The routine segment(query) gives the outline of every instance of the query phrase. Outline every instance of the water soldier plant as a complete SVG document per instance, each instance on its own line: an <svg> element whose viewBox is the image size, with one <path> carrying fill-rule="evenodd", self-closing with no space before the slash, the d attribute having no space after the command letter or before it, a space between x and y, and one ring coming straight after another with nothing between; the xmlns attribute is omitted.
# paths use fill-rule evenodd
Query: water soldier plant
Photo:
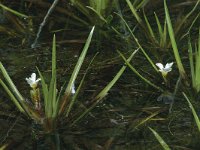
<svg viewBox="0 0 200 150"><path fill-rule="evenodd" d="M70 79L65 90L57 91L56 64L56 40L54 35L53 41L52 52L52 68L51 73L52 71L51 79L49 84L47 84L44 77L37 67L40 78L36 78L36 73L32 73L30 78L26 78L27 83L29 84L31 88L30 93L32 102L23 97L12 81L2 63L0 63L0 69L5 81L2 79L0 79L0 83L3 87L19 111L33 121L34 124L41 126L45 134L50 134L55 133L57 141L56 143L56 147L60 148L59 135L59 130L58 125L60 121L65 120L65 118L69 117L71 111L76 101L79 92L85 78L86 73L75 91L75 81L79 72L85 57L91 41L94 30L94 26L89 35L85 45L76 65L74 69ZM119 71L114 77L100 93L95 97L91 100L91 105L85 108L85 110L76 115L74 119L69 122L68 121L69 127L75 126L74 125L92 110L108 93L108 92L117 81L126 69L126 66L122 66L122 67ZM137 52L137 50L135 50L126 61L129 62ZM42 88L41 93L40 90L39 82L41 82Z"/></svg>
<svg viewBox="0 0 200 150"><path fill-rule="evenodd" d="M40 124L43 128L46 133L54 132L56 130L57 122L59 121L59 117L65 117L65 112L68 108L69 107L65 105L67 100L68 101L71 99L75 91L74 90L74 83L83 62L90 44L94 30L94 27L93 27L88 38L74 70L67 87L63 94L62 90L58 92L57 90L56 67L56 42L55 35L53 39L52 54L52 73L51 80L49 86L45 81L45 80L43 76L39 70L38 68L38 72L41 78L36 79L36 74L34 73L33 72L30 78L26 78L27 83L29 84L31 88L30 93L32 101L33 102L27 102L26 100L20 93L9 76L6 70L2 64L1 62L0 65L0 69L4 78L5 78L5 82L1 79L0 78L0 83L8 94L17 107L19 111L26 115L28 117L32 119L36 124ZM38 86L38 81L41 81L42 85L42 99L40 96L40 90ZM71 101L73 102L69 103L71 106L74 101Z"/></svg>

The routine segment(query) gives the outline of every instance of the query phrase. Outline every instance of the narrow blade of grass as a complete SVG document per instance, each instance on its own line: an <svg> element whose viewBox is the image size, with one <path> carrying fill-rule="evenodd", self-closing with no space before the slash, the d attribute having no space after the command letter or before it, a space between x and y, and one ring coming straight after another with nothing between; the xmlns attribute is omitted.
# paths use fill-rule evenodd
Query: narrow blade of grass
<svg viewBox="0 0 200 150"><path fill-rule="evenodd" d="M138 14L136 9L134 7L130 1L131 0L126 0L127 3L131 11L138 22L140 25L142 21L142 20Z"/></svg>
<svg viewBox="0 0 200 150"><path fill-rule="evenodd" d="M96 10L93 8L89 6L86 7L88 8L94 12L100 19L106 23L107 23L106 19Z"/></svg>
<svg viewBox="0 0 200 150"><path fill-rule="evenodd" d="M96 54L90 62L90 63L87 68L84 75L81 80L81 81L75 93L75 94L72 99L67 110L66 116L67 118L73 106L78 95L84 81L89 69L91 65L98 53L96 53Z"/></svg>
<svg viewBox="0 0 200 150"><path fill-rule="evenodd" d="M94 103L79 116L71 125L72 127L75 124L82 118L92 110L102 99L106 96L108 92L117 81L121 76L125 70L127 66L123 66L118 72L115 76L107 85L94 99ZM138 50L139 49L135 50L127 60L128 62L131 61L131 60L136 53L137 53Z"/></svg>
<svg viewBox="0 0 200 150"><path fill-rule="evenodd" d="M17 98L18 100L23 101L24 101L24 99L14 84L12 80L8 74L2 63L0 61L0 69L3 75L6 80L7 83L11 89L13 93Z"/></svg>
<svg viewBox="0 0 200 150"><path fill-rule="evenodd" d="M148 121L152 118L160 113L160 109L159 111L157 111L153 113L149 116L148 117L143 119L140 123L136 125L132 131L133 131L138 128L138 127L142 125Z"/></svg>
<svg viewBox="0 0 200 150"><path fill-rule="evenodd" d="M188 46L189 58L190 63L191 75L193 88L197 87L195 85L195 76L194 63L193 54L191 42L189 37L188 43Z"/></svg>
<svg viewBox="0 0 200 150"><path fill-rule="evenodd" d="M126 68L126 66L123 66L113 79L99 94L95 97L96 100L100 100L107 95L108 92L117 81L121 76L125 70ZM138 50L139 49L135 50L132 54L128 59L127 62L129 62L137 52Z"/></svg>
<svg viewBox="0 0 200 150"><path fill-rule="evenodd" d="M198 44L197 42L195 49L196 47L196 59L195 63L196 61L196 67L195 74L196 78L195 76L196 88L197 92L199 92L200 90L200 29L199 27L199 31Z"/></svg>
<svg viewBox="0 0 200 150"><path fill-rule="evenodd" d="M125 24L132 36L138 46L141 50L144 55L151 65L155 70L157 72L159 72L157 68L150 57L148 55L140 44L138 40L135 36L127 23L121 15L117 14L122 20Z"/></svg>
<svg viewBox="0 0 200 150"><path fill-rule="evenodd" d="M29 117L35 120L39 121L40 119L40 115L35 111L28 105L24 102L26 101L22 101L15 98L15 94L14 96L13 94L2 80L0 78L0 83L4 89L10 97L13 102L16 106L20 112L24 113Z"/></svg>
<svg viewBox="0 0 200 150"><path fill-rule="evenodd" d="M24 113L25 112L23 108L22 109L21 105L12 93L3 81L0 79L0 83L4 89L10 97L14 104L15 104L19 111Z"/></svg>
<svg viewBox="0 0 200 150"><path fill-rule="evenodd" d="M88 10L82 2L76 0L75 2L74 0L70 2L74 5L75 5L78 10L79 8L80 13L81 12L88 17L89 17L90 14L89 14Z"/></svg>
<svg viewBox="0 0 200 150"><path fill-rule="evenodd" d="M23 18L28 18L28 16L18 12L8 7L3 5L4 4L0 4L0 7L6 10L7 11L8 11L14 14L15 15L16 15Z"/></svg>
<svg viewBox="0 0 200 150"><path fill-rule="evenodd" d="M159 19L158 18L156 13L154 12L155 17L158 29L159 33L160 43L161 46L162 44L162 40L164 35L163 34L163 30Z"/></svg>
<svg viewBox="0 0 200 150"><path fill-rule="evenodd" d="M152 132L161 145L162 146L164 150L171 150L167 144L162 138L156 131L149 127L149 128Z"/></svg>
<svg viewBox="0 0 200 150"><path fill-rule="evenodd" d="M165 17L164 26L163 35L161 41L162 39L161 46L164 48L168 46L166 46L167 44L167 22Z"/></svg>
<svg viewBox="0 0 200 150"><path fill-rule="evenodd" d="M171 21L169 13L166 2L166 0L164 0L164 6L166 18L167 25L170 38L173 50L177 65L178 66L179 72L184 80L185 78L186 80L186 75L181 59L179 54L179 50L178 50L174 34L174 32Z"/></svg>
<svg viewBox="0 0 200 150"><path fill-rule="evenodd" d="M9 145L8 143L6 144L4 144L0 146L0 150L6 150Z"/></svg>
<svg viewBox="0 0 200 150"><path fill-rule="evenodd" d="M52 82L52 88L50 85L50 90L48 91L52 91L52 99L51 97L52 103L52 118L55 118L57 114L57 108L58 110L57 106L56 95L57 97L56 91L56 87L57 83L56 79L57 81L56 76L56 39L55 34L53 38L52 51L52 80L51 78Z"/></svg>
<svg viewBox="0 0 200 150"><path fill-rule="evenodd" d="M88 49L91 42L92 36L93 36L94 28L96 27L93 27L86 41L86 43L80 56L76 65L72 74L69 82L67 87L65 91L64 99L62 100L61 105L59 112L60 115L64 110L64 108L66 104L68 99L71 94L72 87L75 81L75 79L76 79L81 67L86 55Z"/></svg>
<svg viewBox="0 0 200 150"><path fill-rule="evenodd" d="M122 58L132 71L137 75L144 81L148 84L157 89L163 92L164 90L154 84L150 81L144 77L130 64L128 60L126 60L126 59L122 53L118 51L118 52Z"/></svg>
<svg viewBox="0 0 200 150"><path fill-rule="evenodd" d="M175 30L175 34L179 32L184 23L188 21L187 20L192 14L196 9L196 7L197 9L200 2L200 0L197 1L197 2L191 11L183 18L182 18L180 22Z"/></svg>
<svg viewBox="0 0 200 150"><path fill-rule="evenodd" d="M44 105L45 109L44 107L46 117L48 113L47 111L49 106L48 105L48 96L49 92L48 94L48 88L47 84L46 84L43 76L37 67L37 70L39 74L41 80L42 88L43 95L44 101Z"/></svg>
<svg viewBox="0 0 200 150"><path fill-rule="evenodd" d="M198 14L194 19L190 25L190 26L187 30L187 32L179 39L181 40L190 33L191 30L193 26L198 19L200 15L200 11Z"/></svg>
<svg viewBox="0 0 200 150"><path fill-rule="evenodd" d="M199 131L200 133L200 121L198 116L192 104L187 96L183 91L182 93L187 101L191 110L192 110L192 113L194 117L195 121Z"/></svg>
<svg viewBox="0 0 200 150"><path fill-rule="evenodd" d="M137 10L145 6L150 0L142 0L136 7Z"/></svg>
<svg viewBox="0 0 200 150"><path fill-rule="evenodd" d="M155 40L156 40L153 29L152 28L150 24L146 15L144 11L143 12L145 21L147 25L147 27L151 37L152 38Z"/></svg>

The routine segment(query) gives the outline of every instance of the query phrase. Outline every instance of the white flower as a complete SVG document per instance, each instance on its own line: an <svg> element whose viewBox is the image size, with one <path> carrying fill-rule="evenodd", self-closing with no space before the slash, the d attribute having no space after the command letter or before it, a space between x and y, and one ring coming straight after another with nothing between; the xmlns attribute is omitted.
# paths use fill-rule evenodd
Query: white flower
<svg viewBox="0 0 200 150"><path fill-rule="evenodd" d="M38 83L41 79L39 77L36 81L36 74L34 73L32 73L31 76L32 77L26 78L27 83L34 89L36 88Z"/></svg>
<svg viewBox="0 0 200 150"><path fill-rule="evenodd" d="M165 68L162 63L156 63L157 67L158 65L159 71L164 75L168 75L166 74L172 70L172 68L173 62L169 63L168 62L165 66Z"/></svg>

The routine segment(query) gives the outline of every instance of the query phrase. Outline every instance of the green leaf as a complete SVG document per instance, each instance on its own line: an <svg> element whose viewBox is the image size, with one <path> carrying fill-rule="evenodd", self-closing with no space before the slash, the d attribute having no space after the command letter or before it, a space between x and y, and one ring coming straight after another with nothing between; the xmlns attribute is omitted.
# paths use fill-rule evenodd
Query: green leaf
<svg viewBox="0 0 200 150"><path fill-rule="evenodd" d="M117 14L122 20L125 24L131 34L139 48L140 48L142 52L151 65L155 70L157 72L159 72L157 68L150 57L148 55L140 44L138 40L135 36L127 23L121 15Z"/></svg>
<svg viewBox="0 0 200 150"><path fill-rule="evenodd" d="M167 25L170 38L174 54L177 64L179 71L180 74L183 79L187 78L186 77L186 74L184 68L179 54L179 50L178 50L174 34L174 32L171 21L169 14L168 8L167 7L166 0L164 0L164 6L166 18Z"/></svg>
<svg viewBox="0 0 200 150"><path fill-rule="evenodd" d="M144 77L130 64L128 60L126 60L126 59L122 53L118 51L118 52L122 58L132 71L137 75L144 81L148 84L157 89L163 92L164 90L154 84L150 81Z"/></svg>
<svg viewBox="0 0 200 150"><path fill-rule="evenodd" d="M107 23L106 19L96 10L93 8L89 6L85 6L94 12L100 19L106 23Z"/></svg>
<svg viewBox="0 0 200 150"><path fill-rule="evenodd" d="M67 87L65 91L64 99L62 100L61 105L59 112L60 115L63 111L64 111L65 107L66 104L68 99L71 94L72 87L76 79L82 65L86 55L88 49L91 42L92 36L93 36L94 28L96 27L93 27L86 41L86 43L81 54L75 67L72 74Z"/></svg>
<svg viewBox="0 0 200 150"><path fill-rule="evenodd" d="M145 12L143 12L144 14L145 21L147 25L147 27L151 37L155 40L156 40L153 29L152 28L149 22L147 17L146 16Z"/></svg>
<svg viewBox="0 0 200 150"><path fill-rule="evenodd" d="M24 113L25 112L23 108L22 109L21 105L12 93L3 81L0 79L0 83L4 89L10 97L14 104L15 104L19 111Z"/></svg>
<svg viewBox="0 0 200 150"><path fill-rule="evenodd" d="M8 74L2 63L0 61L0 69L3 75L6 80L7 83L11 89L13 93L17 98L19 101L24 101L24 99L14 84L12 80Z"/></svg>
<svg viewBox="0 0 200 150"><path fill-rule="evenodd" d="M182 93L187 101L191 110L192 110L192 113L194 117L195 121L199 131L200 133L200 121L198 116L192 104L187 96L183 91Z"/></svg>
<svg viewBox="0 0 200 150"><path fill-rule="evenodd" d="M4 9L9 12L13 13L13 14L23 18L28 18L28 16L18 12L12 9L7 7L2 4L0 4L0 7Z"/></svg>
<svg viewBox="0 0 200 150"><path fill-rule="evenodd" d="M71 125L72 126L87 114L103 99L107 94L108 92L117 81L121 76L125 70L127 66L123 66L118 72L115 76L107 85L94 99L93 101L95 102L79 116ZM136 50L135 50L127 60L128 62L131 61L131 60L136 53L137 53L138 49Z"/></svg>
<svg viewBox="0 0 200 150"><path fill-rule="evenodd" d="M189 37L188 43L188 47L189 57L191 72L192 84L194 88L196 87L195 84L195 72L194 67L195 69L194 65L193 54L191 42Z"/></svg>
<svg viewBox="0 0 200 150"><path fill-rule="evenodd" d="M171 150L164 140L162 138L156 131L149 127L149 128L152 132L161 145L162 146L164 150Z"/></svg>
<svg viewBox="0 0 200 150"><path fill-rule="evenodd" d="M45 115L48 116L48 111L47 111L49 106L48 105L48 96L49 92L48 94L48 88L47 84L46 84L43 76L37 67L36 67L40 77L42 86L42 90L44 99L44 105L45 109L44 107L45 113Z"/></svg>
<svg viewBox="0 0 200 150"><path fill-rule="evenodd" d="M141 24L142 20L138 14L136 9L134 7L130 1L131 0L126 0L127 3L131 11L138 22L139 23Z"/></svg>
<svg viewBox="0 0 200 150"><path fill-rule="evenodd" d="M163 34L163 30L159 19L158 18L156 13L154 11L154 13L156 20L156 21L158 28L160 40L160 45L162 45L161 42L162 44Z"/></svg>
<svg viewBox="0 0 200 150"><path fill-rule="evenodd" d="M67 118L73 106L78 95L84 81L88 71L91 65L98 53L96 53L96 54L90 62L90 63L87 68L83 77L82 78L82 79L75 93L75 94L70 102L69 106L67 110L66 116Z"/></svg>
<svg viewBox="0 0 200 150"><path fill-rule="evenodd" d="M53 38L52 53L52 78L51 80L53 81L51 81L53 85L52 84L52 88L50 84L50 91L52 91L52 100L51 98L52 102L52 118L54 118L57 114L57 110L58 108L56 107L58 106L57 103L56 99L57 101L56 95L57 97L56 90L56 83L57 85L56 81L57 83L56 78L56 39L55 34Z"/></svg>
<svg viewBox="0 0 200 150"><path fill-rule="evenodd" d="M176 29L175 30L175 34L178 33L178 30L179 32L181 28L186 21L187 23L187 20L192 14L196 9L196 7L197 9L200 2L200 0L198 0L194 7L193 8L186 16L181 19Z"/></svg>

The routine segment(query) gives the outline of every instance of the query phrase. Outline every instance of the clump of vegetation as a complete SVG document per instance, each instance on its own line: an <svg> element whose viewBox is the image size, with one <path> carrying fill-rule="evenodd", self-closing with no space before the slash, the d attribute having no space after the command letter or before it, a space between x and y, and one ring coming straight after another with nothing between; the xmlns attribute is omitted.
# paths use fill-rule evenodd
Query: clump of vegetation
<svg viewBox="0 0 200 150"><path fill-rule="evenodd" d="M30 60L25 63L20 63L14 52L8 53L0 49L1 61L0 68L1 72L0 83L4 90L0 90L1 96L0 114L1 126L7 130L1 132L2 136L1 141L2 149L11 148L16 145L19 149L29 148L36 143L36 148L43 149L50 147L54 149L155 149L199 149L199 132L195 132L200 128L199 118L200 66L199 60L200 50L199 7L200 1L179 1L127 0L122 2L117 0L93 0L83 1L79 0L59 1L52 10L53 2L34 1L26 0L19 4L15 2L9 3L5 1L0 4L3 13L0 12L11 25L4 23L0 25L0 32L4 34L2 47L6 47L6 42L18 52L22 52L25 58L28 52ZM23 85L26 81L20 79L20 72L30 72L33 65L38 66L39 79L34 72L30 78L26 78L31 88L29 101L29 89L27 85ZM38 39L39 47L29 49L36 34L42 20L46 21ZM52 33L56 33L57 41L53 38L52 56L49 55L49 42L44 43ZM97 26L92 29L87 40L85 31L93 25ZM8 42L15 38L18 46ZM91 53L86 56L90 44ZM77 60L77 63L73 64L70 60ZM83 61L88 62L88 66L84 66ZM16 65L19 69L12 73ZM60 52L56 51L56 42ZM52 11L45 20L45 15ZM51 77L47 77L50 69ZM69 75L69 80L63 77ZM67 57L67 64L63 63ZM51 69L48 67L51 60ZM42 64L38 61L43 59ZM98 51L98 55L93 54ZM62 81L66 81L63 85Z"/></svg>

